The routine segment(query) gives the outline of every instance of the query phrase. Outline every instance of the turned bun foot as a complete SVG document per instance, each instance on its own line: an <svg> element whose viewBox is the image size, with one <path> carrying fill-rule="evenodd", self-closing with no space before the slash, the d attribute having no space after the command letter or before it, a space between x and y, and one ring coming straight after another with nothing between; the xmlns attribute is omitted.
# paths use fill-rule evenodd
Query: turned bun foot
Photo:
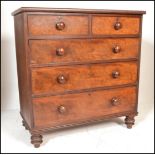
<svg viewBox="0 0 155 155"><path fill-rule="evenodd" d="M40 147L40 144L44 141L42 139L42 135L38 134L35 134L31 136L31 142L34 146L36 148Z"/></svg>
<svg viewBox="0 0 155 155"><path fill-rule="evenodd" d="M28 127L24 120L23 119L22 124L25 128L27 131L28 129Z"/></svg>
<svg viewBox="0 0 155 155"><path fill-rule="evenodd" d="M125 122L125 123L128 129L131 129L135 122L135 118L134 120L135 115L128 115L127 117L126 115Z"/></svg>

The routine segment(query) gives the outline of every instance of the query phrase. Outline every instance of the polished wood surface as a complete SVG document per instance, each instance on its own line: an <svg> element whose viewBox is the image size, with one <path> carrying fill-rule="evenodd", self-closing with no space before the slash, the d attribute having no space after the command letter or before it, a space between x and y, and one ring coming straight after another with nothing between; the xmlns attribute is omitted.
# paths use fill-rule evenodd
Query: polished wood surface
<svg viewBox="0 0 155 155"><path fill-rule="evenodd" d="M96 91L88 93L72 94L57 96L38 98L33 99L34 117L35 122L35 126L40 127L50 126L54 126L72 123L73 122L78 122L95 118L100 118L106 115L110 114L114 114L125 111L130 111L134 110L136 103L136 88L134 87L130 87L128 88L115 89L100 91ZM116 96L119 100L119 104L113 104L112 99ZM65 112L60 112L59 109L60 105L66 108Z"/></svg>
<svg viewBox="0 0 155 155"><path fill-rule="evenodd" d="M41 13L39 12L46 13L64 13L62 12L67 13L81 13L98 14L117 14L130 15L134 14L135 15L141 15L146 13L146 11L129 10L119 10L97 9L86 9L70 8L47 8L39 7L41 8L37 7L22 7L18 9L13 12L12 11L12 15L14 15L25 12L36 13Z"/></svg>
<svg viewBox="0 0 155 155"><path fill-rule="evenodd" d="M50 93L54 92L55 93L59 93L70 90L87 89L89 88L100 87L118 85L128 84L132 84L136 82L137 80L137 64L134 62L126 63L115 63L107 64L81 65L77 66L55 67L46 67L42 68L32 69L32 90L33 94ZM120 76L114 77L114 72L119 72ZM62 82L58 81L58 78L61 78Z"/></svg>
<svg viewBox="0 0 155 155"><path fill-rule="evenodd" d="M72 40L70 39L66 39L61 42L58 40L30 40L29 44L31 51L31 63L34 64L46 64L61 63L84 62L102 60L124 59L134 58L138 58L138 49L139 41L141 41L137 38L126 38L122 39L120 38L118 39L76 39Z"/></svg>
<svg viewBox="0 0 155 155"><path fill-rule="evenodd" d="M113 17L97 16L93 16L92 19L92 33L95 35L107 35L130 34L138 34L140 31L140 18L138 17ZM118 29L117 25L119 23L121 24Z"/></svg>
<svg viewBox="0 0 155 155"><path fill-rule="evenodd" d="M142 28L142 15L146 13L145 11L113 10L72 9L30 8L21 8L11 13L14 17L15 27L16 53L17 59L18 79L20 102L20 113L23 120L22 123L26 130L30 131L31 135L31 142L37 149L43 141L43 134L54 130L76 126L84 124L89 124L95 122L101 122L106 119L125 116L125 123L129 129L134 125L135 121L134 117L137 115L139 82L140 60Z"/></svg>
<svg viewBox="0 0 155 155"><path fill-rule="evenodd" d="M55 16L49 15L29 15L28 18L28 24L29 34L32 35L87 35L88 33L88 16L82 15L84 16L76 16L70 15L66 16L60 15L59 14ZM58 23L59 25L61 21L62 22L64 23L63 29L59 29L58 27Z"/></svg>
<svg viewBox="0 0 155 155"><path fill-rule="evenodd" d="M28 71L28 66L26 58L27 56L27 52L25 48L24 49L25 44L25 40L24 35L25 31L24 26L24 16L23 14L19 14L14 17L15 24L16 46L16 51L17 63L18 81L19 89L20 107L20 111L22 114L25 120L30 127L31 125L31 107L30 102L31 96L29 95L30 83L28 75L29 69Z"/></svg>

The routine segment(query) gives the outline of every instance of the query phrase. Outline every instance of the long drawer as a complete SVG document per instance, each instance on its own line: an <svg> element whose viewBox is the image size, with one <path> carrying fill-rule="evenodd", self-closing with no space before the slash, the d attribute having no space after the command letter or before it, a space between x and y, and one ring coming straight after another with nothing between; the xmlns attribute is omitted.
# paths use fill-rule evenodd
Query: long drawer
<svg viewBox="0 0 155 155"><path fill-rule="evenodd" d="M81 93L77 94L70 94L58 96L45 97L41 98L34 98L33 100L34 122L36 127L56 126L69 124L71 123L75 123L102 118L106 115L111 115L123 112L134 111L134 110L136 106L136 87L126 87L128 88L123 88L106 90L90 92Z"/></svg>
<svg viewBox="0 0 155 155"><path fill-rule="evenodd" d="M117 38L115 39L89 39L91 40L85 39L66 39L62 41L60 40L31 40L30 39L29 44L31 51L31 63L34 64L57 64L70 63L81 62L79 63L86 62L90 62L107 60L128 59L132 58L136 58L138 57L139 45L139 38L128 38L120 39L122 38Z"/></svg>
<svg viewBox="0 0 155 155"><path fill-rule="evenodd" d="M51 93L61 93L73 90L87 89L92 88L108 86L122 85L125 84L132 84L136 82L137 80L137 62L116 62L118 63L98 64L79 65L71 66L52 67L34 68L32 70L32 89L33 95Z"/></svg>

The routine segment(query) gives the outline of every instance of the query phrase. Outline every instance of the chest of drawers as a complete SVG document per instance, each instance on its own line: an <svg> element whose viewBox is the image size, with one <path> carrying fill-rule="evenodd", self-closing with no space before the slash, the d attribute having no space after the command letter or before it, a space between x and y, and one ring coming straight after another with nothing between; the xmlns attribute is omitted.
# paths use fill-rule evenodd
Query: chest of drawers
<svg viewBox="0 0 155 155"><path fill-rule="evenodd" d="M95 10L69 9L32 8L21 8L11 13L14 17L16 45L17 64L20 102L20 112L23 119L23 125L31 132L31 142L35 147L39 147L42 142L42 136L44 133L58 129L101 121L115 117L125 116L125 123L129 129L134 125L134 118L137 114L138 92L141 38L142 32L142 16L146 11Z"/></svg>

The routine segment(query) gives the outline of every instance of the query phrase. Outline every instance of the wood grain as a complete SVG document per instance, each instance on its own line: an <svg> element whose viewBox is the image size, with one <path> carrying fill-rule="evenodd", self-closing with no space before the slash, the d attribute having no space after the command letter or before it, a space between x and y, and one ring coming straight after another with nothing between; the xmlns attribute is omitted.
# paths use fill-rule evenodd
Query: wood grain
<svg viewBox="0 0 155 155"><path fill-rule="evenodd" d="M106 35L127 34L138 34L140 29L139 22L140 24L140 18L136 17L138 18L128 17L116 17L118 16L113 17L97 16L93 16L92 19L92 33L95 35L104 35L102 34ZM122 28L118 30L116 30L114 28L114 24L118 21L122 24Z"/></svg>
<svg viewBox="0 0 155 155"><path fill-rule="evenodd" d="M12 13L13 17L14 16L20 13L25 12L33 13L37 14L44 13L87 13L91 14L89 13L96 14L116 14L120 15L118 14L133 15L141 15L146 13L146 11L130 10L118 10L102 9L85 9L69 8L52 8L36 7L22 7L18 9L13 12Z"/></svg>
<svg viewBox="0 0 155 155"><path fill-rule="evenodd" d="M133 62L122 63L120 62L121 63L101 64L92 64L75 66L57 67L52 67L36 68L32 69L32 91L34 95L36 95L42 93L50 93L54 92L55 93L59 93L64 92L68 90L73 90L86 89L96 87L100 87L118 85L126 84L131 83L135 83L137 80L137 63ZM66 82L62 84L60 84L57 80L60 75L64 76ZM119 71L120 75L118 78L113 78L111 74L115 71Z"/></svg>
<svg viewBox="0 0 155 155"><path fill-rule="evenodd" d="M24 14L19 14L14 17L15 31L16 50L17 65L18 79L19 92L20 104L20 111L22 114L28 125L31 126L31 111L30 100L31 96L29 94L29 88L30 82L28 79L28 75L27 58L27 52L25 47L25 43L24 32L25 32L24 25Z"/></svg>
<svg viewBox="0 0 155 155"><path fill-rule="evenodd" d="M136 58L138 57L139 39L140 38L128 38L122 39L119 38L115 39L76 39L72 40L70 39L66 39L62 41L60 40L30 40L30 43L29 43L31 51L31 63L34 64L46 64L55 63L57 64L62 63L60 64L66 63L85 62L103 60L123 59ZM61 56L57 55L57 50L59 49L63 49L63 55ZM118 46L117 45L120 47L120 52L116 53L114 51L114 47Z"/></svg>
<svg viewBox="0 0 155 155"><path fill-rule="evenodd" d="M34 35L87 35L88 33L88 17L83 15L84 16L69 16L57 15L53 16L47 15L29 15L28 18L28 20L29 34ZM61 21L65 23L65 28L62 30L61 31L56 29L56 24Z"/></svg>
<svg viewBox="0 0 155 155"><path fill-rule="evenodd" d="M112 114L116 114L120 112L129 111L134 111L136 98L136 87L128 87L130 88L125 88L115 89L100 91L96 91L88 93L72 94L58 96L39 98L33 99L34 117L35 123L35 127L39 127L54 126L66 124L74 122L74 123L104 117L105 115ZM119 100L119 104L117 105L113 105L111 101L113 97L117 97ZM61 114L58 110L59 106L63 106L66 108L66 112Z"/></svg>

